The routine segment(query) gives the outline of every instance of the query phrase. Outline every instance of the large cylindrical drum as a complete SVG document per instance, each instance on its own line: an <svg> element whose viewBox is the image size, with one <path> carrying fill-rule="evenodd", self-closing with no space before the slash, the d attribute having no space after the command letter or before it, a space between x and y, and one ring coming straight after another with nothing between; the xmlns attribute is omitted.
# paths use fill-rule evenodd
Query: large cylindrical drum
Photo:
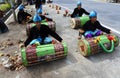
<svg viewBox="0 0 120 78"><path fill-rule="evenodd" d="M75 29L76 28L82 27L89 19L89 17L87 16L84 16L76 18L71 18L70 23L71 23L71 27Z"/></svg>
<svg viewBox="0 0 120 78"><path fill-rule="evenodd" d="M119 40L118 37L114 35L102 35L97 37L93 37L93 38L85 38L85 39L81 39L78 41L78 48L79 48L80 52L83 56L89 56L100 52L106 52L106 50L104 50L104 48L107 49L107 51L114 51L114 48L117 47L119 45ZM111 40L108 39L109 36L111 36L114 37L113 43L114 42L114 45L113 44L111 44ZM100 45L102 44L103 46ZM99 42L101 42L101 44ZM103 47L104 46L104 48ZM99 40L98 40L99 39ZM113 46L113 47L112 46ZM111 47L112 47L112 48ZM111 50L110 50L111 49ZM110 53L110 52L109 53Z"/></svg>
<svg viewBox="0 0 120 78"><path fill-rule="evenodd" d="M43 45L35 46L35 45L31 47L23 48L22 47L21 54L23 63L25 66L29 66L40 63L45 62L47 62L59 59L65 58L67 55L68 49L66 43L62 42L64 43L52 44Z"/></svg>
<svg viewBox="0 0 120 78"><path fill-rule="evenodd" d="M50 29L55 32L56 30L56 23L53 21L50 21L46 22L42 22L41 24L48 26L49 26ZM28 37L30 33L30 29L35 26L37 26L33 23L29 24L28 24L26 28L26 33Z"/></svg>

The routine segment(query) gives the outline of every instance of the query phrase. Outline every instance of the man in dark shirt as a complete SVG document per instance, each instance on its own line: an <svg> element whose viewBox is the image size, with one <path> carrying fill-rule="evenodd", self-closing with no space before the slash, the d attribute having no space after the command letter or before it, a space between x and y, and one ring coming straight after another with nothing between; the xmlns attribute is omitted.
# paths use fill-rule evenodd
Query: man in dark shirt
<svg viewBox="0 0 120 78"><path fill-rule="evenodd" d="M49 21L54 21L50 18L49 18L42 14L42 9L40 7L37 11L37 13L41 18L41 20L46 22ZM33 20L32 20L27 23L33 23Z"/></svg>
<svg viewBox="0 0 120 78"><path fill-rule="evenodd" d="M41 24L41 17L37 14L36 14L33 19L34 23L35 21L36 26L35 26L32 28L31 28L29 37L27 39L24 44L25 44L25 46L29 45L32 40L39 38L41 38L41 42L39 43L44 44L44 41L47 36L48 38L48 35L51 35L52 36L60 42L62 42L62 38L56 33L51 30L48 26L42 25Z"/></svg>
<svg viewBox="0 0 120 78"><path fill-rule="evenodd" d="M73 13L71 15L72 18L77 17L81 17L85 12L86 15L90 15L89 14L85 9L81 8L82 3L78 1L77 6L77 8L75 8Z"/></svg>
<svg viewBox="0 0 120 78"><path fill-rule="evenodd" d="M37 11L37 12L42 19L43 20L50 21L54 21L50 18L49 18L42 14L42 9L40 7Z"/></svg>
<svg viewBox="0 0 120 78"><path fill-rule="evenodd" d="M42 0L36 0L35 2L35 6L36 10L40 8L42 9Z"/></svg>
<svg viewBox="0 0 120 78"><path fill-rule="evenodd" d="M97 22L97 15L96 11L91 11L89 16L90 18L90 20L86 22L84 26L83 25L82 30L81 28L79 33L83 34L84 36L88 38L89 36L89 38L95 36L101 35L103 30L105 32L109 34L112 32L110 30L102 26L99 22L98 20Z"/></svg>
<svg viewBox="0 0 120 78"><path fill-rule="evenodd" d="M19 11L17 15L18 23L20 24L27 21L27 18L28 16L31 17L31 15L25 12L24 11L24 6L22 5L19 6Z"/></svg>

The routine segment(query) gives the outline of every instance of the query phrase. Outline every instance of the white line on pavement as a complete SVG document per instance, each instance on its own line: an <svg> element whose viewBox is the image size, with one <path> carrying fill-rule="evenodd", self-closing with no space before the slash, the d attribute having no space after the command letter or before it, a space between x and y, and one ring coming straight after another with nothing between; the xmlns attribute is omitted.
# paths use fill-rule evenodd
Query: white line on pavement
<svg viewBox="0 0 120 78"><path fill-rule="evenodd" d="M120 32L114 29L103 24L101 25L107 28L120 35ZM74 11L70 9L69 8L56 3L53 3L60 6L65 9L69 10L70 12Z"/></svg>

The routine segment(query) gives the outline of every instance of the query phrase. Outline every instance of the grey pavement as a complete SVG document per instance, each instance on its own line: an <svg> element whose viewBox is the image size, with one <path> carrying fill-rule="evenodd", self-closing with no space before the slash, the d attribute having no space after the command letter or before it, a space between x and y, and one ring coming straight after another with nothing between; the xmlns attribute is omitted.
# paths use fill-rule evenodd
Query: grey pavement
<svg viewBox="0 0 120 78"><path fill-rule="evenodd" d="M120 4L115 3L101 2L100 2L96 0L97 1L93 0L80 0L82 3L82 7L84 8L89 12L93 10L94 10L98 12L98 20L100 20L100 22L109 27L114 29L118 31L120 30L120 25L119 27L120 21L120 11L119 7L120 9ZM58 4L68 8L72 10L74 10L74 9L76 6L76 4L78 0L69 0L71 1L67 0L54 0L54 2Z"/></svg>

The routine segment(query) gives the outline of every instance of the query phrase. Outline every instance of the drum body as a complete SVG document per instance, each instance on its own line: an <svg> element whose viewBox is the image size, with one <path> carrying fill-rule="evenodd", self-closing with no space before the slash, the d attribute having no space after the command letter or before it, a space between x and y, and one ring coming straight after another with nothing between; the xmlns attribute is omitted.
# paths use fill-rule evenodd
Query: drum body
<svg viewBox="0 0 120 78"><path fill-rule="evenodd" d="M87 16L84 16L76 18L71 18L70 22L71 24L71 28L75 29L76 28L82 27L89 19L89 17Z"/></svg>
<svg viewBox="0 0 120 78"><path fill-rule="evenodd" d="M98 37L94 37L92 38L80 39L78 42L78 47L80 51L80 53L84 56L89 56L100 52L104 52L103 48L102 48L98 42L96 42L96 38L98 38ZM109 39L108 40L108 35L101 35L100 37L99 35L100 41L101 39L102 44L104 44L104 47L108 49L110 49L111 45L111 43ZM113 35L110 36L113 36L115 39L114 44L116 48L119 44L119 40L117 36Z"/></svg>
<svg viewBox="0 0 120 78"><path fill-rule="evenodd" d="M49 26L50 29L55 32L56 30L56 23L53 21L50 21L46 22L42 22L41 24L48 26ZM28 24L26 28L26 33L28 37L30 33L30 29L35 26L37 26L33 23L29 24Z"/></svg>
<svg viewBox="0 0 120 78"><path fill-rule="evenodd" d="M23 63L25 66L29 66L40 63L45 62L51 61L64 58L67 56L68 49L66 43L60 43L58 44L49 44L45 45L35 46L35 45L31 47L23 48L21 51L22 59Z"/></svg>

